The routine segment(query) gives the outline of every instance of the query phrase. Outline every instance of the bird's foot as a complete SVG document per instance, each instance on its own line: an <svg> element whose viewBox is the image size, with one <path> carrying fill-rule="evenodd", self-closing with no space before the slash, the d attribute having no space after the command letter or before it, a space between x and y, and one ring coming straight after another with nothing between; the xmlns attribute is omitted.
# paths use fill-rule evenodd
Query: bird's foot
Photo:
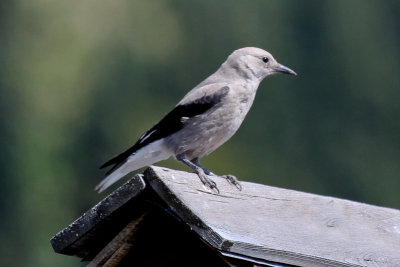
<svg viewBox="0 0 400 267"><path fill-rule="evenodd" d="M242 187L239 181L235 176L231 175L222 175L221 177L225 178L229 183L233 185L240 191L242 190Z"/></svg>
<svg viewBox="0 0 400 267"><path fill-rule="evenodd" d="M203 184L204 185L214 191L218 194L221 192L219 190L216 183L211 179L203 172L199 172L197 173L200 179Z"/></svg>

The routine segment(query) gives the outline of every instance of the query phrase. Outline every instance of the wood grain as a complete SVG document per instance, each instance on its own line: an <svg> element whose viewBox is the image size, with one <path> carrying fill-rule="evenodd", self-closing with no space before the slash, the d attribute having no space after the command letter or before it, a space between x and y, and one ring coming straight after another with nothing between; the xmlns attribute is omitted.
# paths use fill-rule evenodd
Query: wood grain
<svg viewBox="0 0 400 267"><path fill-rule="evenodd" d="M331 197L317 195L252 183L242 182L243 190L239 191L224 179L219 177L214 178L220 190L220 194L216 194L206 189L195 174L151 166L145 173L145 179L178 216L182 219L205 240L219 250L264 260L299 266L400 266L400 211Z"/></svg>

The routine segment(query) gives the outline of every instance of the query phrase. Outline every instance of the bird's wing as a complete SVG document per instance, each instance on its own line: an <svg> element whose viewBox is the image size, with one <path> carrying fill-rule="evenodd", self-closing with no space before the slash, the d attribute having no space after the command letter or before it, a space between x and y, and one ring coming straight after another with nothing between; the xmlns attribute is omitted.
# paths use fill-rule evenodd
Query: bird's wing
<svg viewBox="0 0 400 267"><path fill-rule="evenodd" d="M126 162L127 159L134 153L148 144L166 137L182 129L185 121L189 118L202 114L220 102L224 96L226 96L230 90L228 86L219 86L216 90L216 84L207 86L209 90L206 88L196 88L197 93L190 96L190 101L185 97L175 108L166 115L156 124L142 135L136 143L135 145L101 165L100 169L104 168L108 166L114 165L106 174L110 173Z"/></svg>

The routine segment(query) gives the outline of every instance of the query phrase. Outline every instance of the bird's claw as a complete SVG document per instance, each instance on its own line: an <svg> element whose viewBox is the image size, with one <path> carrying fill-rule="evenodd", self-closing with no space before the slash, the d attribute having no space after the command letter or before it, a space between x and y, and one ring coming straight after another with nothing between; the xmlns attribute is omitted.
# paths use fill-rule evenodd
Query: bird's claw
<svg viewBox="0 0 400 267"><path fill-rule="evenodd" d="M218 194L220 193L219 189L218 189L217 185L212 179L208 178L206 174L202 173L199 173L198 175L200 179L203 184L204 185L214 191Z"/></svg>
<svg viewBox="0 0 400 267"><path fill-rule="evenodd" d="M242 190L242 187L240 183L236 177L232 175L222 175L222 177L226 179L229 183L233 185L240 191Z"/></svg>

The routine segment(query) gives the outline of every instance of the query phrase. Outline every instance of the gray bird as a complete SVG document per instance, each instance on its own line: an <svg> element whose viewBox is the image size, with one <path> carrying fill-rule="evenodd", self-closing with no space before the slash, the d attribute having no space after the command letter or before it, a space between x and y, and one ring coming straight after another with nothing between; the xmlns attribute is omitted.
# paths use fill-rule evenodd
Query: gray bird
<svg viewBox="0 0 400 267"><path fill-rule="evenodd" d="M169 158L173 156L194 170L203 184L213 190L219 192L216 183L209 177L215 175L200 164L199 159L215 150L233 136L240 126L253 103L259 83L266 77L279 73L297 75L294 71L278 63L270 53L259 48L247 47L234 51L220 67L217 71L187 93L179 103L155 125L141 136L134 146L103 164L100 168L114 165L107 173L107 177L95 187L95 191L101 192L126 175L138 169ZM241 191L241 185L233 175L225 175L224 177Z"/></svg>

